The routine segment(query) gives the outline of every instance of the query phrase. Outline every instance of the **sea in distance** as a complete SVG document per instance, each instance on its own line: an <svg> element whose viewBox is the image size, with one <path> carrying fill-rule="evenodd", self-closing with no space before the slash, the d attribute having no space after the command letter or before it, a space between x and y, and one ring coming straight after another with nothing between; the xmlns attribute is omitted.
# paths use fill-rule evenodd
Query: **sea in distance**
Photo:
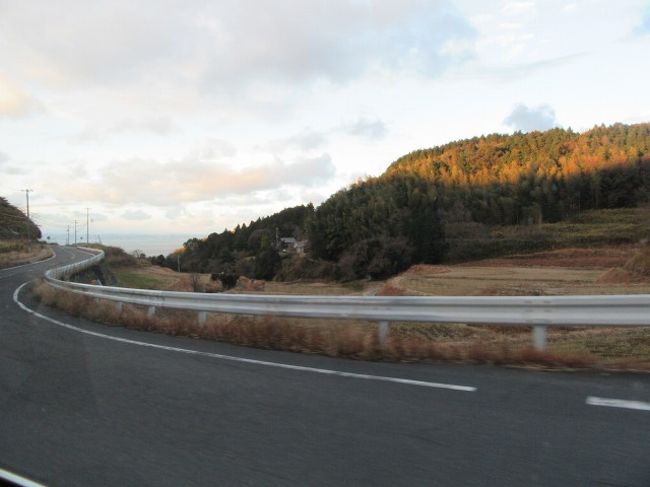
<svg viewBox="0 0 650 487"><path fill-rule="evenodd" d="M196 235L172 234L104 234L102 235L90 235L90 243L97 243L99 242L105 245L120 247L129 253L137 251L144 253L148 256L167 255L171 253L176 249L182 247L183 243ZM43 237L44 241L49 235L49 241L63 245L66 244L66 234L52 234L44 233ZM82 245L85 241L85 234L78 235L77 244ZM70 243L73 244L74 236L70 235Z"/></svg>

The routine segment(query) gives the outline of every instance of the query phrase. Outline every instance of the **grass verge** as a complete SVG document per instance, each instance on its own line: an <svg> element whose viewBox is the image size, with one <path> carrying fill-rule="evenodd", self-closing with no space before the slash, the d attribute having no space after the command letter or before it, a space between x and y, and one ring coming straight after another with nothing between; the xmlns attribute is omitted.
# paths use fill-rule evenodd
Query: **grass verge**
<svg viewBox="0 0 650 487"><path fill-rule="evenodd" d="M530 345L530 331L525 328L456 325L395 323L391 328L391 334L385 346L381 347L377 340L376 327L368 322L351 321L340 323L324 320L310 320L290 318L257 317L217 314L209 315L205 324L199 325L195 312L161 310L153 317L148 317L145 308L125 305L120 312L113 302L91 298L66 291L57 290L41 281L32 291L42 304L58 308L72 315L111 325L124 326L132 329L208 339L259 348L318 354L355 359L417 362L422 361L445 361L525 366L541 366L547 368L600 368L650 371L650 329L555 329L549 332L549 350L544 352L535 351Z"/></svg>
<svg viewBox="0 0 650 487"><path fill-rule="evenodd" d="M0 269L8 267L12 267L43 260L53 255L51 249L46 245L38 243L32 243L31 250L26 242L22 241L0 241Z"/></svg>
<svg viewBox="0 0 650 487"><path fill-rule="evenodd" d="M164 289L167 285L165 280L157 278L156 276L150 275L140 272L138 268L131 268L120 267L116 268L110 268L121 286L130 288L149 289Z"/></svg>

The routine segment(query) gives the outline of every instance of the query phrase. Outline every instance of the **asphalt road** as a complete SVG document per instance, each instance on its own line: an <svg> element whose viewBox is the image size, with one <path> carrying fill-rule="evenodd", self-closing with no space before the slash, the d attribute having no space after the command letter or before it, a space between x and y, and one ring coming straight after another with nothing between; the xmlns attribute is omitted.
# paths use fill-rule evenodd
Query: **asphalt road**
<svg viewBox="0 0 650 487"><path fill-rule="evenodd" d="M369 363L244 348L206 341L170 337L93 324L38 305L25 287L17 297L25 306L58 322L41 318L20 308L13 300L15 289L47 268L87 257L79 251L58 247L55 260L0 272L0 468L48 485L60 486L119 485L274 485L585 486L650 486L650 376L629 374L535 372L484 366Z"/></svg>

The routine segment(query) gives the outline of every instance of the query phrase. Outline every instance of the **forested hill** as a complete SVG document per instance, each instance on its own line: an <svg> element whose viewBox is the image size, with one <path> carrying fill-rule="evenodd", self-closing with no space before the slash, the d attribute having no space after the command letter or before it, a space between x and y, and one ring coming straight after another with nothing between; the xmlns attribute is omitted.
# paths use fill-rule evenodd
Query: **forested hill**
<svg viewBox="0 0 650 487"><path fill-rule="evenodd" d="M394 162L382 176L363 181L333 195L316 210L309 234L314 256L337 261L352 247L370 239L406 239L411 248L414 262L438 262L445 251L449 241L473 222L497 225L529 224L561 220L584 209L634 206L647 200L650 186L650 124L626 125L618 124L610 127L598 127L581 134L561 129L523 134L483 136L409 154Z"/></svg>
<svg viewBox="0 0 650 487"><path fill-rule="evenodd" d="M350 279L368 276L383 277L396 273L413 263L434 263L443 261L451 247L456 260L465 258L458 250L459 242L482 238L486 225L510 225L525 226L562 220L589 209L632 207L648 201L650 190L650 124L600 126L583 133L560 129L523 134L482 136L411 153L392 163L383 175L357 183L336 193L318 207L297 207L222 234L213 234L206 240L188 242L185 257L193 270L228 270L237 262L258 262L258 276L301 277L324 271L339 278ZM282 225L284 212L291 216L289 236L307 235L309 259L280 259L272 245L275 228Z"/></svg>
<svg viewBox="0 0 650 487"><path fill-rule="evenodd" d="M382 178L389 179L401 176L413 176L435 184L439 194L442 209L453 212L446 218L454 220L470 218L477 221L505 224L525 223L531 218L555 221L572 212L587 208L610 208L635 205L638 201L646 199L647 179L639 181L648 174L641 166L650 161L650 124L625 125L618 124L609 127L601 126L580 134L569 130L555 129L544 132L518 133L511 135L492 135L461 141L430 149L412 152L392 163Z"/></svg>
<svg viewBox="0 0 650 487"><path fill-rule="evenodd" d="M35 239L41 237L40 229L20 210L11 204L4 198L0 196L0 239L22 239L27 237L28 235Z"/></svg>
<svg viewBox="0 0 650 487"><path fill-rule="evenodd" d="M429 149L415 151L402 157L390 165L384 176L411 174L447 185L467 184L478 186L515 183L534 174L539 177L566 178L576 174L596 171L620 164L628 164L650 158L650 123L632 125L600 126L583 133L577 133L570 130L554 129L545 132L517 133L510 135L494 134L451 143Z"/></svg>

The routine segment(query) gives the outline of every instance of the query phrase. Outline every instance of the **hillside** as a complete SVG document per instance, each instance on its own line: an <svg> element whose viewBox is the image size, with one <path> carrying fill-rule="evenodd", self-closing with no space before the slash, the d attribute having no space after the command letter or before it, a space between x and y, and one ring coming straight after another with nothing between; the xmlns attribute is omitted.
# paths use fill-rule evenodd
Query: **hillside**
<svg viewBox="0 0 650 487"><path fill-rule="evenodd" d="M211 235L205 240L194 239L187 242L181 260L185 270L208 272L232 272L265 279L330 278L349 280L367 277L384 278L402 271L412 264L458 261L557 247L563 236L545 237L545 223L578 221L590 210L632 208L645 204L650 193L650 124L617 125L599 126L583 133L560 129L522 134L482 136L410 153L391 164L383 175L357 183L336 193L316 209L310 205L292 208L233 230ZM309 243L307 256L281 252L275 236L307 238ZM615 220L610 228L602 228L604 242L617 240ZM159 258L160 263L172 266L176 260ZM584 241L584 245L592 245L598 238ZM566 235L572 232L572 225L566 225Z"/></svg>
<svg viewBox="0 0 650 487"><path fill-rule="evenodd" d="M7 240L23 239L30 235L32 239L39 239L41 235L40 229L30 220L26 216L23 212L11 204L4 198L0 196L0 239Z"/></svg>

